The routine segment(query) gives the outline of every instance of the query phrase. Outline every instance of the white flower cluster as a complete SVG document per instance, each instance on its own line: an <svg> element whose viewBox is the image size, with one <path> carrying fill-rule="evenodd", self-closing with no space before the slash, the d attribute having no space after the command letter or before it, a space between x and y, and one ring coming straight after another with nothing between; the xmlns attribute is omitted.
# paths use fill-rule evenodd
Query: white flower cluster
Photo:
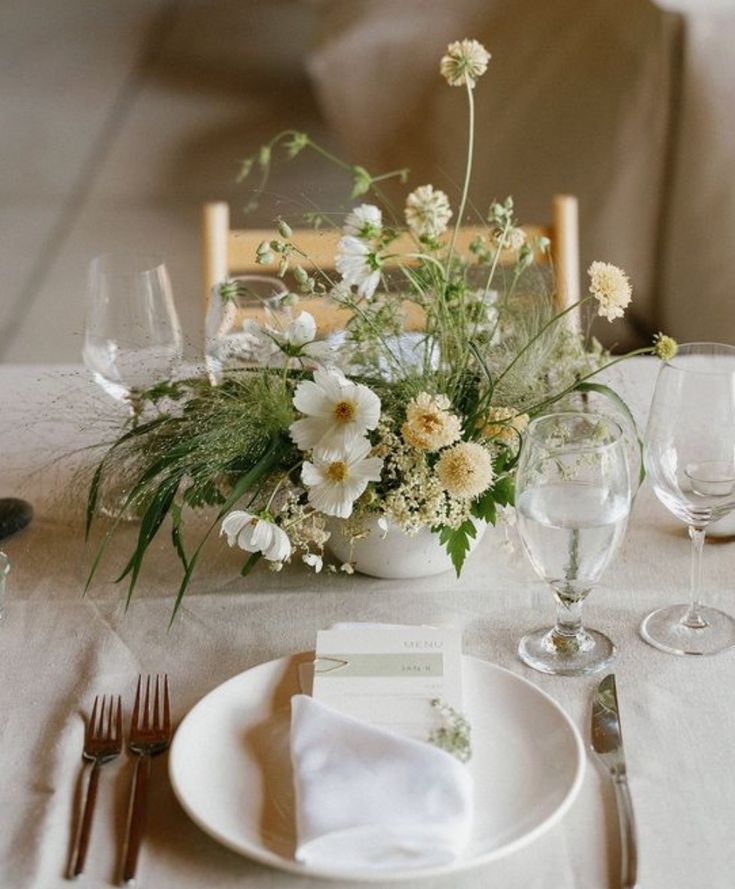
<svg viewBox="0 0 735 889"><path fill-rule="evenodd" d="M336 341L316 340L317 330L316 321L309 312L301 311L295 318L291 319L285 327L280 328L269 325L261 325L252 319L246 320L243 324L244 335L247 341L248 353L259 366L266 367L300 366L312 369L316 367L327 367L335 363L337 356Z"/></svg>
<svg viewBox="0 0 735 889"><path fill-rule="evenodd" d="M453 497L447 493L435 471L431 468L426 452L408 444L385 423L379 429L380 442L375 451L385 459L383 476L389 491L381 505L382 511L387 518L409 535L414 535L423 528L440 526L459 527L470 515L470 500L462 497Z"/></svg>
<svg viewBox="0 0 735 889"><path fill-rule="evenodd" d="M352 382L340 372L323 370L314 372L314 379L302 381L296 388L293 404L305 416L290 425L290 436L302 451L311 452L311 460L304 463L302 469L302 479L309 491L309 502L322 514L344 518L351 516L354 502L364 493L369 481L379 481L383 464L381 459L370 455L372 447L366 433L378 425L381 406L380 399L366 386Z"/></svg>
<svg viewBox="0 0 735 889"><path fill-rule="evenodd" d="M419 238L426 237L435 239L445 232L452 215L448 197L443 191L434 189L432 185L428 184L417 188L407 196L405 211L405 218L408 226Z"/></svg>
<svg viewBox="0 0 735 889"><path fill-rule="evenodd" d="M377 242L382 234L382 215L380 209L374 205L364 204L355 208L348 214L343 229L344 233L338 244L335 259L335 267L341 276L343 283L349 287L356 287L358 295L368 299L372 298L380 282L383 259L378 250Z"/></svg>

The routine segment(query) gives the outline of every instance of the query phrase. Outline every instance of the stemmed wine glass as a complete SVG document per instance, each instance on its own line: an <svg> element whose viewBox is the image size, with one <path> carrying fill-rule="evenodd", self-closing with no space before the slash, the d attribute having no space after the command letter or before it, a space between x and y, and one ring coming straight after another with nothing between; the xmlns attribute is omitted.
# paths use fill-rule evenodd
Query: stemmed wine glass
<svg viewBox="0 0 735 889"><path fill-rule="evenodd" d="M246 275L233 278L212 288L205 320L205 361L210 380L214 384L219 383L223 370L251 367L261 362L260 340L247 331L247 322L254 321L280 331L286 326L291 316L284 300L289 290L279 278L262 275Z"/></svg>
<svg viewBox="0 0 735 889"><path fill-rule="evenodd" d="M83 359L98 384L114 398L125 403L135 421L141 412L140 394L144 389L170 376L175 365L181 361L183 348L181 330L174 303L170 279L165 265L159 257L145 254L112 253L95 258L89 268Z"/></svg>
<svg viewBox="0 0 735 889"><path fill-rule="evenodd" d="M669 606L650 613L641 624L641 634L648 643L669 653L697 655L714 654L735 645L735 620L723 612L700 604L702 556L707 526L724 517L735 508L735 347L717 343L693 343L680 346L677 355L661 367L657 380L645 437L644 457L646 469L658 499L679 519L687 524L692 544L691 601L689 605Z"/></svg>
<svg viewBox="0 0 735 889"><path fill-rule="evenodd" d="M604 668L614 658L615 648L609 637L582 625L582 604L604 571L623 538L631 505L631 484L623 431L613 419L594 413L565 412L538 417L529 424L523 443L516 479L516 510L521 541L536 573L551 586L557 605L557 620L554 627L539 629L524 636L519 643L518 654L526 664L542 672L561 675L586 675Z"/></svg>

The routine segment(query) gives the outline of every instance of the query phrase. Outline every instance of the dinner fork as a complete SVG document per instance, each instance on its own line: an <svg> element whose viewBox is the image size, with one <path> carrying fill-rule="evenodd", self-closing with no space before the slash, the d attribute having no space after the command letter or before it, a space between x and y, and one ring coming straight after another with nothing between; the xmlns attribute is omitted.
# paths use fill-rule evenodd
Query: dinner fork
<svg viewBox="0 0 735 889"><path fill-rule="evenodd" d="M101 701L97 695L94 701L92 712L86 727L83 751L83 760L92 762L82 817L71 876L76 877L83 872L89 841L94 809L96 801L100 766L118 756L122 748L122 720L121 697L117 696L117 705L115 709L113 696L102 696Z"/></svg>
<svg viewBox="0 0 735 889"><path fill-rule="evenodd" d="M170 744L171 729L168 678L165 674L161 684L157 673L155 677L153 701L151 713L151 675L146 676L145 693L141 706L142 675L138 680L132 716L128 748L137 758L131 792L125 841L123 849L123 882L134 881L139 852L145 828L147 801L147 790L152 757L165 751ZM162 701L160 692L162 687Z"/></svg>

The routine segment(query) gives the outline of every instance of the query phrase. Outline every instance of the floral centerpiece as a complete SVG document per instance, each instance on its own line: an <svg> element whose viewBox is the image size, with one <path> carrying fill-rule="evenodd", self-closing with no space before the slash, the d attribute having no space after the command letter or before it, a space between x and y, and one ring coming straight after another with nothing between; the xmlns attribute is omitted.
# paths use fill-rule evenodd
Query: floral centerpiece
<svg viewBox="0 0 735 889"><path fill-rule="evenodd" d="M462 252L458 235L468 207L474 147L474 91L491 57L477 41L465 40L450 45L439 67L448 84L464 89L468 105L469 131L465 179L456 210L445 193L426 183L410 191L400 212L383 192L386 179L407 180L405 169L379 175L342 163L300 131L281 133L243 164L241 179L261 171L261 191L280 151L290 158L314 149L349 172L357 205L343 218L332 273L319 267L300 246L289 221L277 219L277 236L257 247L257 261L293 284L285 323L244 322L243 332L257 360L211 384L206 377L165 381L143 394L153 417L124 431L103 458L92 480L88 503L88 530L106 475L122 475L128 488L127 507L135 507L142 518L137 544L122 575L131 596L147 549L168 515L172 525L172 541L183 567L177 608L202 552L203 541L187 552L181 530L188 510L215 509L207 536L219 528L230 544L247 552L242 574L263 558L274 568L296 559L319 573L336 521L351 541L395 531L409 536L430 531L447 551L458 575L478 530L513 504L513 471L527 422L572 392L605 388L586 381L614 361L593 341L591 348L566 320L575 307L556 308L547 238L529 238L516 219L512 199L492 203L480 218L485 229ZM589 269L589 293L583 298L609 321L622 315L632 296L627 276L613 265L595 261ZM339 339L320 338L314 317L298 305L303 299L322 300L346 312L345 332ZM650 350L665 356L676 348L671 338L659 336ZM237 293L237 282L223 282L216 297L226 303ZM317 227L335 223L323 214L310 214L309 221ZM116 525L108 530L94 564L90 580ZM330 569L353 571L349 557Z"/></svg>

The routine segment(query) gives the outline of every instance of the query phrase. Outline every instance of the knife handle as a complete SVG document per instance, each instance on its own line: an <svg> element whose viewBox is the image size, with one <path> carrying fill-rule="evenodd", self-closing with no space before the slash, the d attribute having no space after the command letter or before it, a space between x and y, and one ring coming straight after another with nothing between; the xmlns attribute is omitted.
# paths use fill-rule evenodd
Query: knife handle
<svg viewBox="0 0 735 889"><path fill-rule="evenodd" d="M637 885L637 876L638 862L636 828L632 802L626 775L622 774L613 778L620 832L621 860L621 889L634 889Z"/></svg>

